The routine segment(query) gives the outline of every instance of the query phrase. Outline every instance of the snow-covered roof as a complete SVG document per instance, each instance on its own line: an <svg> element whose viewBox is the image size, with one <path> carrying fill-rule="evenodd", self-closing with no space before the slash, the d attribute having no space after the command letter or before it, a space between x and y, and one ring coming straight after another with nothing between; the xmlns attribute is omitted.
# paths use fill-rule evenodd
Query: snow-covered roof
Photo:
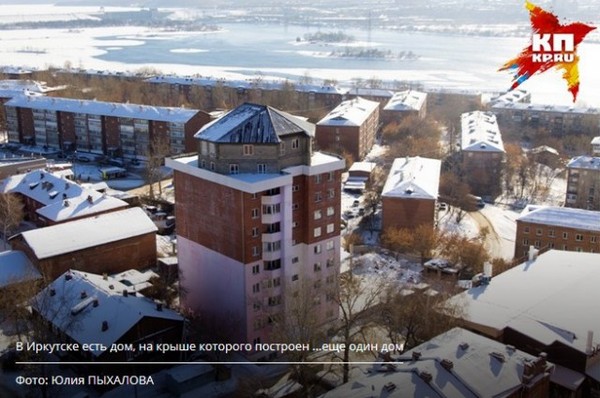
<svg viewBox="0 0 600 398"><path fill-rule="evenodd" d="M380 104L374 101L370 101L360 97L357 97L352 99L344 101L318 122L317 125L332 126L361 126L377 109Z"/></svg>
<svg viewBox="0 0 600 398"><path fill-rule="evenodd" d="M600 290L597 286L600 274L599 254L551 250L540 255L534 260L523 263L492 278L490 284L474 287L450 299L449 303L457 303L464 309L466 321L495 329L499 331L509 327L547 346L558 342L585 353L588 330L594 333L593 345L600 343L600 317L596 316L600 299Z"/></svg>
<svg viewBox="0 0 600 398"><path fill-rule="evenodd" d="M394 91L386 89L378 88L372 88L360 87L358 88L353 88L348 91L348 95L358 96L373 97L385 97L390 98L394 96Z"/></svg>
<svg viewBox="0 0 600 398"><path fill-rule="evenodd" d="M353 172L366 172L371 173L375 168L377 163L364 161L360 161L358 162L354 162L348 171L350 175Z"/></svg>
<svg viewBox="0 0 600 398"><path fill-rule="evenodd" d="M531 149L531 153L536 154L540 154L545 152L548 153L558 156L560 155L558 151L556 149L546 145L542 145Z"/></svg>
<svg viewBox="0 0 600 398"><path fill-rule="evenodd" d="M399 92L395 93L389 101L384 108L384 110L389 111L418 111L422 109L427 97L426 93L413 90L406 90Z"/></svg>
<svg viewBox="0 0 600 398"><path fill-rule="evenodd" d="M44 84L36 81L28 80L19 80L11 79L9 80L0 80L0 98L12 98L17 96L26 95L42 95L48 91L51 91Z"/></svg>
<svg viewBox="0 0 600 398"><path fill-rule="evenodd" d="M600 212L574 208L542 206L534 206L530 205L523 210L517 221L546 225L563 227L591 231L600 231Z"/></svg>
<svg viewBox="0 0 600 398"><path fill-rule="evenodd" d="M92 189L86 189L72 181L42 170L37 170L24 174L15 175L0 181L0 193L19 193L34 200L42 205L36 212L46 219L56 222L79 218L117 209L127 207L127 203L119 199L104 195Z"/></svg>
<svg viewBox="0 0 600 398"><path fill-rule="evenodd" d="M136 207L69 222L22 232L21 236L33 251L38 259L43 259L109 243L158 231L155 225L141 208Z"/></svg>
<svg viewBox="0 0 600 398"><path fill-rule="evenodd" d="M600 145L600 136L597 136L593 138L591 142L592 145Z"/></svg>
<svg viewBox="0 0 600 398"><path fill-rule="evenodd" d="M243 80L218 78L210 76L188 76L162 75L151 77L144 81L151 83L160 83L184 85L195 85L207 87L214 87L218 85L222 85L226 87L246 90L257 89L275 91L284 89L286 85L293 85L294 91L305 92L311 92L323 94L332 94L343 95L348 91L334 85L326 84L313 84L296 82L292 82L286 79L270 80L251 78Z"/></svg>
<svg viewBox="0 0 600 398"><path fill-rule="evenodd" d="M522 388L525 363L536 361L536 357L501 343L460 328L455 328L404 353L398 358L392 356L392 361L387 369L384 362L378 362L373 366L381 371L374 369L324 394L323 398L370 396L397 398L404 397L479 397L506 396L510 392L517 391ZM427 383L420 375L424 372L430 373L432 379ZM451 370L441 365L444 360L451 362ZM418 352L422 355L418 359L413 359L412 354ZM548 364L548 371L553 366Z"/></svg>
<svg viewBox="0 0 600 398"><path fill-rule="evenodd" d="M584 156L580 156L578 157L572 158L569 162L567 166L569 168L578 168L585 169L600 170L600 157Z"/></svg>
<svg viewBox="0 0 600 398"><path fill-rule="evenodd" d="M521 89L515 89L501 94L491 99L490 102L491 104L502 103L524 103L529 102L531 97L530 93L525 90Z"/></svg>
<svg viewBox="0 0 600 398"><path fill-rule="evenodd" d="M196 139L225 143L279 143L282 136L301 133L310 136L314 136L314 125L300 118L268 106L248 103L244 103L226 114L202 127L195 135Z"/></svg>
<svg viewBox="0 0 600 398"><path fill-rule="evenodd" d="M394 197L408 199L437 199L438 194L441 164L441 160L418 157L395 158L382 192L382 196L387 197Z"/></svg>
<svg viewBox="0 0 600 398"><path fill-rule="evenodd" d="M578 107L571 105L559 105L537 104L518 102L498 102L493 105L491 109L495 110L512 109L522 111L530 111L554 113L588 114L600 114L600 108L588 107Z"/></svg>
<svg viewBox="0 0 600 398"><path fill-rule="evenodd" d="M9 251L0 252L0 288L4 287L13 283L35 280L41 278L41 274L39 272L32 264L26 255L20 251L11 250Z"/></svg>
<svg viewBox="0 0 600 398"><path fill-rule="evenodd" d="M128 104L90 100L79 100L75 99L40 96L42 97L20 96L7 101L5 105L6 106L76 113L127 118L134 118L148 120L161 121L175 123L184 123L188 121L200 111L198 110L174 107L159 107L144 105Z"/></svg>
<svg viewBox="0 0 600 398"><path fill-rule="evenodd" d="M124 295L122 291L135 292L131 288L112 276L107 277L75 270L70 270L59 277L33 299L32 306L37 312L61 331L80 344L89 343L98 343L91 352L95 356L102 354L99 344L108 348L145 317L183 321L183 317L175 311L165 308L158 308L155 302L137 293ZM106 330L103 330L103 322L106 322Z"/></svg>
<svg viewBox="0 0 600 398"><path fill-rule="evenodd" d="M475 111L461 114L461 150L466 151L495 152L504 152L504 148L502 138L500 133L495 115L490 112Z"/></svg>

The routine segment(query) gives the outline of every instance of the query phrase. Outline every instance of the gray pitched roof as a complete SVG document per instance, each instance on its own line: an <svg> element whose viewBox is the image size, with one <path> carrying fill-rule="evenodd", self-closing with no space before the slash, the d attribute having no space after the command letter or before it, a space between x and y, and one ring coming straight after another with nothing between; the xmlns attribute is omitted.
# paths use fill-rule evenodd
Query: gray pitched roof
<svg viewBox="0 0 600 398"><path fill-rule="evenodd" d="M277 143L281 141L280 137L299 133L314 137L314 125L300 118L268 106L246 103L232 110L220 118L206 125L196 133L195 138L214 142L227 143Z"/></svg>

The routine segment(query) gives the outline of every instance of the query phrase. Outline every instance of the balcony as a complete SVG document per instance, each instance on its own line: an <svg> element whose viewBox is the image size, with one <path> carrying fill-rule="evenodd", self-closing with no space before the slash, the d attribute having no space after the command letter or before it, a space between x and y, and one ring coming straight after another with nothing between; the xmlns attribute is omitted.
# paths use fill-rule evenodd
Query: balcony
<svg viewBox="0 0 600 398"><path fill-rule="evenodd" d="M282 220L282 214L280 211L279 213L271 214L262 214L261 222L264 224L272 224L283 221Z"/></svg>
<svg viewBox="0 0 600 398"><path fill-rule="evenodd" d="M276 195L268 196L263 195L262 197L261 195L261 203L264 205L280 204L282 201L282 197L281 193Z"/></svg>
<svg viewBox="0 0 600 398"><path fill-rule="evenodd" d="M266 252L268 251L263 251L262 256L262 260L265 261L274 261L278 259L281 259L281 250L274 250L276 251Z"/></svg>
<svg viewBox="0 0 600 398"><path fill-rule="evenodd" d="M262 236L262 242L270 242L281 241L282 239L282 233L280 232L273 232L271 233L263 233Z"/></svg>

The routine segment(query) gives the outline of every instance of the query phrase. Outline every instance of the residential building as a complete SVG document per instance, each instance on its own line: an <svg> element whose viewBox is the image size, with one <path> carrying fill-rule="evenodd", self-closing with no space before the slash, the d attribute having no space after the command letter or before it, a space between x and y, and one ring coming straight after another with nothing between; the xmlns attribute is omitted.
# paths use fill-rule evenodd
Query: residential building
<svg viewBox="0 0 600 398"><path fill-rule="evenodd" d="M314 125L294 116L267 106L245 103L200 130L196 135L199 151L197 155L167 159L166 164L174 170L178 254L181 288L186 292L182 299L182 306L191 310L217 327L230 341L251 342L268 341L273 325L279 320L285 321L294 296L301 291L311 297L315 317L320 324L337 319L338 308L331 293L337 288L340 260L340 210L341 172L345 164L341 158L312 151Z"/></svg>
<svg viewBox="0 0 600 398"><path fill-rule="evenodd" d="M379 107L377 102L367 100L358 97L350 100L344 101L317 123L316 128L316 143L318 148L340 154L346 152L352 155L354 160L361 160L369 153L375 141L379 125Z"/></svg>
<svg viewBox="0 0 600 398"><path fill-rule="evenodd" d="M515 243L515 258L519 259L528 255L530 246L543 250L554 249L559 250L583 252L600 253L600 212L578 209L559 207L527 206L516 221L517 225Z"/></svg>
<svg viewBox="0 0 600 398"><path fill-rule="evenodd" d="M396 92L384 107L382 113L382 118L384 123L388 123L394 121L398 122L403 119L409 116L415 116L423 119L426 115L427 94L426 93L413 90L404 90L406 91Z"/></svg>
<svg viewBox="0 0 600 398"><path fill-rule="evenodd" d="M395 159L390 170L388 177L382 191L382 226L383 230L390 228L415 228L421 225L428 225L433 228L436 224L436 203L438 194L441 164L441 160L417 157Z"/></svg>
<svg viewBox="0 0 600 398"><path fill-rule="evenodd" d="M376 163L370 162L361 161L359 162L354 162L348 170L348 178L344 182L343 187L345 191L358 192L362 192L366 189L372 174L376 167Z"/></svg>
<svg viewBox="0 0 600 398"><path fill-rule="evenodd" d="M210 121L210 115L199 110L129 104L40 96L18 96L5 103L8 137L9 142L44 147L57 150L70 151L74 150L118 157L134 158L148 156L151 142L158 142L168 147L171 154L194 151L193 134L203 125Z"/></svg>
<svg viewBox="0 0 600 398"><path fill-rule="evenodd" d="M180 352L169 352L137 349L140 344L177 344L183 341L184 318L178 313L144 296L117 277L74 270L67 270L31 300L34 314L49 324L58 342L84 344L88 346L87 350L59 351L55 353L67 361L113 362L118 361L172 361L180 359ZM103 373L119 373L118 367L99 364L92 368ZM132 344L136 350L110 350L113 345L122 346ZM90 368L83 364L77 366L76 371L85 372ZM131 366L123 367L123 372L130 374L132 370ZM144 366L139 364L138 370Z"/></svg>
<svg viewBox="0 0 600 398"><path fill-rule="evenodd" d="M324 394L322 398L371 397L387 397L391 398L416 397L462 397L508 397L513 398L550 396L549 381L554 366L542 355L535 356L461 328L454 328L404 353L398 357L390 355L374 365L370 371Z"/></svg>
<svg viewBox="0 0 600 398"><path fill-rule="evenodd" d="M484 197L496 197L500 192L500 179L505 152L501 134L494 114L489 112L476 111L461 114L461 129L460 148L462 160L462 174L464 179L470 187L473 194Z"/></svg>
<svg viewBox="0 0 600 398"><path fill-rule="evenodd" d="M600 155L600 136L596 136L598 137L594 137L591 142L592 148L592 153L594 156L599 155Z"/></svg>
<svg viewBox="0 0 600 398"><path fill-rule="evenodd" d="M512 130L516 130L520 127L529 126L536 128L543 128L548 129L551 134L555 136L564 136L568 134L585 134L587 135L597 133L600 126L600 109L591 107L585 107L554 105L534 104L523 102L506 102L502 101L494 104L491 109L497 116L499 122L503 129Z"/></svg>
<svg viewBox="0 0 600 398"><path fill-rule="evenodd" d="M565 202L565 206L600 211L600 156L595 157L587 156L580 156L571 159L567 165L567 189Z"/></svg>
<svg viewBox="0 0 600 398"><path fill-rule="evenodd" d="M448 303L459 305L465 310L463 317L465 327L475 332L512 346L536 356L546 353L547 359L556 366L550 377L551 387L557 396L573 397L594 396L600 393L600 318L595 316L600 298L600 291L597 286L600 275L600 255L589 253L574 253L555 250L550 250L492 278L490 282L470 289L450 299Z"/></svg>
<svg viewBox="0 0 600 398"><path fill-rule="evenodd" d="M76 267L85 272L100 273L116 273L131 269L142 269L156 266L156 227L141 208L132 208L96 216L23 232L9 239L14 249L23 251L35 267L46 277L54 278L71 268Z"/></svg>
<svg viewBox="0 0 600 398"><path fill-rule="evenodd" d="M514 89L495 96L490 99L487 105L492 106L496 104L526 103L530 103L531 99L531 94L525 90L521 89Z"/></svg>
<svg viewBox="0 0 600 398"><path fill-rule="evenodd" d="M47 160L42 157L16 157L7 157L0 159L0 179L3 179L13 175L27 172L38 169L43 169L47 167Z"/></svg>
<svg viewBox="0 0 600 398"><path fill-rule="evenodd" d="M127 202L101 193L95 190L84 187L70 180L43 170L37 170L22 174L14 175L0 181L0 193L15 193L22 201L24 206L25 220L33 222L39 226L52 225L81 218L93 216L103 213L124 209L129 206Z"/></svg>
<svg viewBox="0 0 600 398"><path fill-rule="evenodd" d="M367 100L374 101L379 103L380 111L382 111L385 106L394 95L395 91L384 88L355 87L347 91L346 98L350 99L359 97Z"/></svg>

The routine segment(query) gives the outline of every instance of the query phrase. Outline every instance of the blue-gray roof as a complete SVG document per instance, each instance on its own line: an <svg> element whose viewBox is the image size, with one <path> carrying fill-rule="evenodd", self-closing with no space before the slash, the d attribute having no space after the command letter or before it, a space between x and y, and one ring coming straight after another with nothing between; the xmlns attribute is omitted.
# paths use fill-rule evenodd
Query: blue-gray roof
<svg viewBox="0 0 600 398"><path fill-rule="evenodd" d="M264 105L246 103L239 106L218 119L206 125L196 133L195 138L214 142L229 143L277 143L281 141L280 137L295 134L303 134L314 137L314 125L300 118Z"/></svg>

